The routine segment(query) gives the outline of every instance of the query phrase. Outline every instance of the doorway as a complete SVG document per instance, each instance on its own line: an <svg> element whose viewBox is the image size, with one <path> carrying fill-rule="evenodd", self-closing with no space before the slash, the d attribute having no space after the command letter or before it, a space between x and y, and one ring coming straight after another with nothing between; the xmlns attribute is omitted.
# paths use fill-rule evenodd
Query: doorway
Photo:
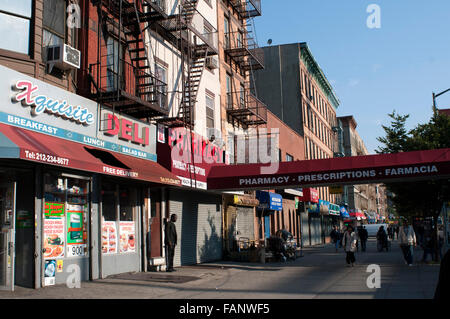
<svg viewBox="0 0 450 319"><path fill-rule="evenodd" d="M0 183L0 289L5 290L13 291L15 285L30 288L34 288L34 233L35 229L34 216L34 202L35 191L33 170L29 169L19 169L0 167L0 174L1 178Z"/></svg>

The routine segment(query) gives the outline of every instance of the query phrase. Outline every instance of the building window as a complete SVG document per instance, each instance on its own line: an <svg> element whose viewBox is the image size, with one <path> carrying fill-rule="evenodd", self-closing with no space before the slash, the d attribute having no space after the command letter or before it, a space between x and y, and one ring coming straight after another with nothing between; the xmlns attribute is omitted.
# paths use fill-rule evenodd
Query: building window
<svg viewBox="0 0 450 319"><path fill-rule="evenodd" d="M107 40L107 66L106 64L107 72L107 91L117 91L118 87L123 87L123 80L122 76L123 70L123 51L122 47L119 43L119 41L110 36L109 36Z"/></svg>
<svg viewBox="0 0 450 319"><path fill-rule="evenodd" d="M227 99L226 101L228 110L233 108L232 103L232 82L231 75L227 73L226 76L226 90Z"/></svg>
<svg viewBox="0 0 450 319"><path fill-rule="evenodd" d="M293 160L293 156L287 153L286 154L286 162L292 162Z"/></svg>
<svg viewBox="0 0 450 319"><path fill-rule="evenodd" d="M66 5L65 0L44 0L43 9L43 34L42 36L43 58L45 62L47 60L47 56L46 47L54 45L59 45L65 43L65 37Z"/></svg>
<svg viewBox="0 0 450 319"><path fill-rule="evenodd" d="M157 84L156 88L157 92L158 105L162 108L166 108L167 106L167 86L163 84L167 84L167 69L159 64L157 62L155 65L155 77L161 82Z"/></svg>
<svg viewBox="0 0 450 319"><path fill-rule="evenodd" d="M32 0L2 0L0 3L0 48L29 55L29 49L31 30L32 4Z"/></svg>
<svg viewBox="0 0 450 319"><path fill-rule="evenodd" d="M245 105L245 86L242 84L240 84L240 107L241 109L245 109L246 108Z"/></svg>
<svg viewBox="0 0 450 319"><path fill-rule="evenodd" d="M204 35L205 37L209 42L211 44L214 42L213 35L214 37L213 28L205 19L204 21Z"/></svg>
<svg viewBox="0 0 450 319"><path fill-rule="evenodd" d="M214 122L215 124L214 117L215 109L215 105L214 98L207 94L206 95L206 128L208 129L212 129L215 127Z"/></svg>
<svg viewBox="0 0 450 319"><path fill-rule="evenodd" d="M225 16L224 21L224 45L226 49L230 48L230 22L229 18Z"/></svg>

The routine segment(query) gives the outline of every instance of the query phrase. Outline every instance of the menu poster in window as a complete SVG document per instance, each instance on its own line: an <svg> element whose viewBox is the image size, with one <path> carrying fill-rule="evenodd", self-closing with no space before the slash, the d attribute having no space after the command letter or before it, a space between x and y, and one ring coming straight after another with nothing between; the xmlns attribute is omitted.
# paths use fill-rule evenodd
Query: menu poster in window
<svg viewBox="0 0 450 319"><path fill-rule="evenodd" d="M64 213L64 204L58 203L45 203L44 233L44 241L43 245L44 251L44 259L64 258L64 245L65 231L64 222L65 218Z"/></svg>
<svg viewBox="0 0 450 319"><path fill-rule="evenodd" d="M117 253L117 241L116 222L112 221L105 221L103 222L102 231L102 252L105 254L110 254Z"/></svg>
<svg viewBox="0 0 450 319"><path fill-rule="evenodd" d="M136 251L135 244L135 222L133 221L122 221L119 223L120 231L120 253L134 252Z"/></svg>
<svg viewBox="0 0 450 319"><path fill-rule="evenodd" d="M85 256L85 252L86 244L84 233L84 220L83 216L84 212L84 207L81 205L76 205L68 204L66 208L67 210L67 253L68 257L81 256Z"/></svg>

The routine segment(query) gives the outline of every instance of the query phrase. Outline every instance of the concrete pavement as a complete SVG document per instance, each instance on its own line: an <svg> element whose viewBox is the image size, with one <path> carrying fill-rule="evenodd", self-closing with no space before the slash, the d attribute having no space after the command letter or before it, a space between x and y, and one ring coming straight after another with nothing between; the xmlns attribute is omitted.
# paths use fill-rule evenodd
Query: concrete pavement
<svg viewBox="0 0 450 319"><path fill-rule="evenodd" d="M375 242L372 238L368 244L367 252L355 254L357 261L355 267L347 267L345 263L345 253L341 250L336 253L332 245L304 249L304 257L285 263L268 263L264 264L250 263L222 262L180 267L174 273L158 272L125 274L109 277L105 279L81 283L81 288L67 288L64 284L35 290L17 287L15 292L0 292L0 298L12 298L16 299L31 298L47 299L52 298L89 299L93 298L108 299L114 298L123 299L146 299L150 298L173 299L276 299L324 299L392 299L401 298L412 299L433 298L439 272L439 265L429 265L416 262L422 257L422 250L417 250L415 254L416 263L411 268L404 264L398 242L393 242L391 252L377 252ZM381 288L368 288L366 282L369 275L366 268L372 264L380 265L381 274Z"/></svg>

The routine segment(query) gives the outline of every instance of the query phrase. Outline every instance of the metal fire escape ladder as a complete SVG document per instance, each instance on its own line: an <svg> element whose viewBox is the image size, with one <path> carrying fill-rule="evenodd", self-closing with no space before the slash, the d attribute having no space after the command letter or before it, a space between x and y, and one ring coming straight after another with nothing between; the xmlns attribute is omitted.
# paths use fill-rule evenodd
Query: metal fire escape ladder
<svg viewBox="0 0 450 319"><path fill-rule="evenodd" d="M177 21L177 29L179 33L179 47L181 52L182 78L182 95L180 105L176 117L162 119L158 122L165 124L170 127L186 127L192 129L194 128L194 120L195 116L194 112L198 93L204 69L205 69L207 57L210 51L206 45L198 45L196 36L192 31L189 26L192 22L194 15L197 10L198 0L182 0L179 9L180 10ZM184 70L186 64L188 70Z"/></svg>
<svg viewBox="0 0 450 319"><path fill-rule="evenodd" d="M166 84L157 79L151 69L148 48L145 42L144 24L166 17L162 9L157 10L157 3L153 0L133 0L98 0L96 2L99 14L98 41L99 50L97 63L91 64L89 69L90 77L98 102L110 107L114 113L119 112L138 118L148 120L153 117L167 115L168 111L165 102ZM111 44L106 41L110 37L115 40ZM102 36L101 32L107 32L106 38Z"/></svg>

